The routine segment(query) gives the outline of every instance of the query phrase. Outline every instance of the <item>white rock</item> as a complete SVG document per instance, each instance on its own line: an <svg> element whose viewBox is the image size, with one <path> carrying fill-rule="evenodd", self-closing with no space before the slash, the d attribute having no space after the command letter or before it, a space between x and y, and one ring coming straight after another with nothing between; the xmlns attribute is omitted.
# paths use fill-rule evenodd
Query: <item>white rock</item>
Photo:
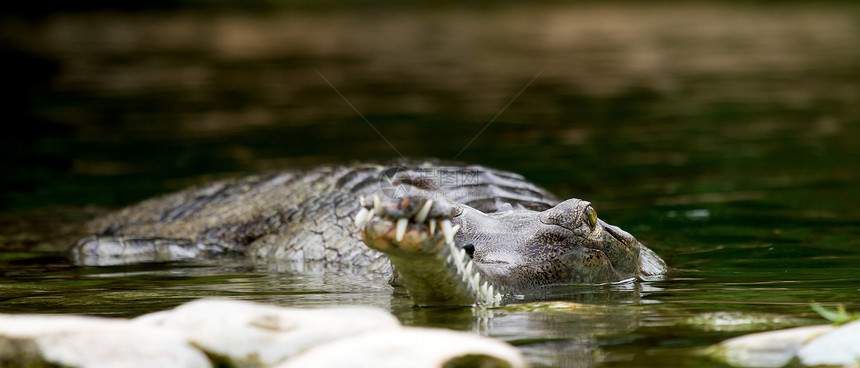
<svg viewBox="0 0 860 368"><path fill-rule="evenodd" d="M204 351L239 367L270 367L277 364L287 367L442 367L452 362L467 366L479 366L495 363L516 368L526 366L521 355L513 346L492 339L454 331L402 327L396 319L384 310L367 307L346 307L311 309L284 308L241 301L211 299L191 302L168 311L154 313L131 320L74 316L0 315L0 366L28 366L49 363L86 368L119 367L171 367L206 368L212 365Z"/></svg>
<svg viewBox="0 0 860 368"><path fill-rule="evenodd" d="M385 311L368 307L346 307L311 309L285 308L235 300L203 299L182 305L172 310L145 315L132 320L133 324L170 329L182 334L191 342L208 352L228 358L235 365L274 365L292 357L312 347L332 341L373 331L401 328L398 320Z"/></svg>
<svg viewBox="0 0 860 368"><path fill-rule="evenodd" d="M525 368L526 364L522 356L514 347L499 341L466 333L437 329L413 328L402 328L369 333L351 338L342 339L310 349L275 368L310 368L319 367L362 368L442 368L456 359L464 359L459 366L477 367L484 366L509 366L513 368Z"/></svg>
<svg viewBox="0 0 860 368"><path fill-rule="evenodd" d="M202 352L192 346L180 335L169 331L132 325L125 320L75 316L35 315L0 315L0 346L4 343L26 344L30 351L24 352L27 356L16 357L11 355L21 352L4 351L3 361L10 363L22 358L19 365L25 366L29 363L48 362L64 366L72 366L84 368L121 367L179 367L198 368L211 367L209 360Z"/></svg>
<svg viewBox="0 0 860 368"><path fill-rule="evenodd" d="M826 365L845 365L858 364L860 361L860 321L855 321L838 327L834 330L811 341L800 348L797 355L802 363L809 366Z"/></svg>
<svg viewBox="0 0 860 368"><path fill-rule="evenodd" d="M734 366L755 367L780 367L788 363L795 355L800 347L807 342L833 330L834 327L827 325L819 325L794 328L758 333L736 337L722 342L717 346L715 354L719 358Z"/></svg>

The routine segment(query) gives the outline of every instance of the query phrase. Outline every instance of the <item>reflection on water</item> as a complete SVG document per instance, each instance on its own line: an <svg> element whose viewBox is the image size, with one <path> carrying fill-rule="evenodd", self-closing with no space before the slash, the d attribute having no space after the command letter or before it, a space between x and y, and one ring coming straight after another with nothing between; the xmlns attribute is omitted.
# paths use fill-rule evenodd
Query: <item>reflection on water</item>
<svg viewBox="0 0 860 368"><path fill-rule="evenodd" d="M537 367L714 365L695 354L696 349L742 332L691 325L691 317L754 313L768 320L814 323L809 300L859 310L860 234L860 60L860 7L843 3L778 6L696 3L626 4L430 10L391 9L356 12L286 12L263 15L179 12L175 13L54 15L33 21L4 17L0 23L0 51L11 71L5 119L22 130L0 137L0 154L7 158L0 189L0 312L81 313L130 317L205 296L224 296L287 305L371 304L392 310L405 324L454 328L488 335L516 344ZM403 291L363 276L324 271L297 273L244 264L179 264L72 268L58 253L78 236L80 222L106 210L214 177L287 166L395 157L392 147L406 155L456 158L518 172L561 195L590 199L602 218L631 232L666 258L673 270L666 278L632 285L553 288L539 299L579 302L593 306L579 311L531 310L413 309Z"/></svg>

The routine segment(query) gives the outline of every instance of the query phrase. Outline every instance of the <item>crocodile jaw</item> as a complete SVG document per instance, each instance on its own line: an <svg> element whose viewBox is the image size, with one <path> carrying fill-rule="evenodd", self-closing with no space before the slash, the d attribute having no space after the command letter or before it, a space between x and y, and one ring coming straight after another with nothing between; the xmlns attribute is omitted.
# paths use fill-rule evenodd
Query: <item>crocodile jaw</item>
<svg viewBox="0 0 860 368"><path fill-rule="evenodd" d="M414 302L420 306L482 305L491 306L499 305L502 300L501 289L482 273L462 248L457 245L454 237L459 229L459 225L452 225L450 216L435 216L431 209L433 205L431 200L417 199L425 202L419 207L411 203L415 209L410 211L408 200L389 206L383 206L381 198L375 197L373 201L361 201L368 204L360 210L356 217L356 223L360 228L362 240L370 247L386 254L394 265Z"/></svg>

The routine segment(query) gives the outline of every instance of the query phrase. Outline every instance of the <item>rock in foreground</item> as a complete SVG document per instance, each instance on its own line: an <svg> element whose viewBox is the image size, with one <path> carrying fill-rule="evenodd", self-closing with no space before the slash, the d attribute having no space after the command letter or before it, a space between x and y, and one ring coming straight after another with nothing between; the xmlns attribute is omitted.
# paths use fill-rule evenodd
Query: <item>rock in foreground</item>
<svg viewBox="0 0 860 368"><path fill-rule="evenodd" d="M134 326L126 320L75 316L43 315L0 315L0 367L34 367L53 366L96 367L159 367L198 368L211 367L211 363L204 353L193 346L180 335L172 331L144 326Z"/></svg>
<svg viewBox="0 0 860 368"><path fill-rule="evenodd" d="M735 366L752 367L782 367L796 362L804 366L830 366L853 367L860 366L860 320L837 327L827 325L809 326L744 335L724 341L711 349L711 353L715 358Z"/></svg>
<svg viewBox="0 0 860 368"><path fill-rule="evenodd" d="M210 367L214 365L237 367L398 367L402 366L441 367L475 366L524 368L525 363L520 353L510 345L488 338L446 330L402 327L388 312L367 307L346 307L311 309L285 308L234 300L205 299L188 303L171 310L149 314L131 320L59 315L16 315L0 314L0 367L71 366L89 368L108 367Z"/></svg>

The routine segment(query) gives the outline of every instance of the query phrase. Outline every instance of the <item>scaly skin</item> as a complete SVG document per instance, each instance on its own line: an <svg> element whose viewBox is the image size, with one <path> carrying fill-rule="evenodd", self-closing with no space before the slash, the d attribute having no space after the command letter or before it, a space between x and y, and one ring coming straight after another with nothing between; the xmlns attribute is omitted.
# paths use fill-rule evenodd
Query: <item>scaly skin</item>
<svg viewBox="0 0 860 368"><path fill-rule="evenodd" d="M361 164L319 167L256 175L223 181L148 200L91 222L90 230L95 234L78 242L70 251L77 263L95 265L222 257L226 254L246 256L261 262L284 264L322 263L332 267L389 274L405 285L417 305L440 305L499 304L506 293L526 294L540 286L563 283L603 283L666 272L662 260L624 231L600 221L588 203L574 198L560 203L552 194L517 175L478 166L441 165L437 162L396 161L387 165ZM398 272L392 275L391 263Z"/></svg>

